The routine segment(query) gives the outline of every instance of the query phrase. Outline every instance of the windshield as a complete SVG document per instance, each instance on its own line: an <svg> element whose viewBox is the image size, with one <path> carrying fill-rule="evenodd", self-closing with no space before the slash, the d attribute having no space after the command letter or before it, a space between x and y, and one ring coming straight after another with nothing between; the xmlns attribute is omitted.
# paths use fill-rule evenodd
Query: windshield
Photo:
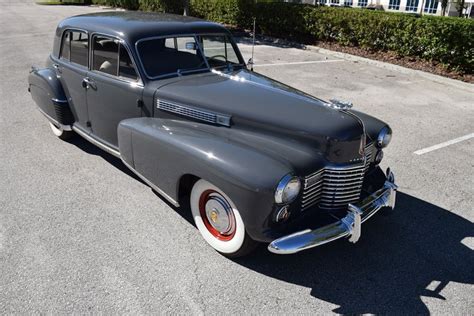
<svg viewBox="0 0 474 316"><path fill-rule="evenodd" d="M231 70L235 67L243 66L243 62L241 61L234 45L228 35L198 35L192 36L164 37L140 41L137 46L139 55L145 71L148 77L153 78L174 75L182 75L202 71L207 71L211 68L221 68L225 67Z"/></svg>

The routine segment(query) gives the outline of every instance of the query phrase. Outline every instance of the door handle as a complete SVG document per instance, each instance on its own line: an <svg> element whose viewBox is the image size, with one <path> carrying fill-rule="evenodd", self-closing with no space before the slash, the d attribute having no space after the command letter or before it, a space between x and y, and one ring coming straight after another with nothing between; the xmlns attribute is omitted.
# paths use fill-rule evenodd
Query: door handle
<svg viewBox="0 0 474 316"><path fill-rule="evenodd" d="M85 77L84 79L83 77L82 84L83 88L89 89L88 88L96 89L96 88L95 84L93 80L87 77Z"/></svg>

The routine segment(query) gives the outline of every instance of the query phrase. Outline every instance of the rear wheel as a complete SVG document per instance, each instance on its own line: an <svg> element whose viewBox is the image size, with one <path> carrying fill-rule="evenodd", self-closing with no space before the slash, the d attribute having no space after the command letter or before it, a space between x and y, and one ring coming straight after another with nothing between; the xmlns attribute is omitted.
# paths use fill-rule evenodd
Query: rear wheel
<svg viewBox="0 0 474 316"><path fill-rule="evenodd" d="M256 248L258 243L250 238L246 232L244 223L235 205L229 197L217 187L206 181L201 179L196 182L191 190L190 203L192 213L196 226L207 243L219 252L228 257L240 257L246 255Z"/></svg>
<svg viewBox="0 0 474 316"><path fill-rule="evenodd" d="M60 127L58 127L54 124L50 122L49 121L50 127L51 129L54 134L55 135L62 140L67 140L73 137L74 136L74 132L70 131L66 131L64 130Z"/></svg>

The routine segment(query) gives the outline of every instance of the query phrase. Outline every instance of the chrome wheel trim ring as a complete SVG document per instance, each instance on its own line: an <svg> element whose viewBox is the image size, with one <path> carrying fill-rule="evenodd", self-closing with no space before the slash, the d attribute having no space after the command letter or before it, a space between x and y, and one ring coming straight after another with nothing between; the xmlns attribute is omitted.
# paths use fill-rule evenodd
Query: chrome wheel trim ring
<svg viewBox="0 0 474 316"><path fill-rule="evenodd" d="M235 220L232 208L230 204L219 194L215 192L209 195L207 200L205 204L205 213L209 224L222 235L231 235L235 230Z"/></svg>

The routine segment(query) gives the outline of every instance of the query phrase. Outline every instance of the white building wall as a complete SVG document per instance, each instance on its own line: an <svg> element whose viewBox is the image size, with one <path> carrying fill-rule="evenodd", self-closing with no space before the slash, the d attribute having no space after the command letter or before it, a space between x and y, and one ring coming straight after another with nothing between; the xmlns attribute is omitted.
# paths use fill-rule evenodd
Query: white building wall
<svg viewBox="0 0 474 316"><path fill-rule="evenodd" d="M435 13L424 12L424 8L426 4L429 0L418 0L418 4L416 12L410 11L406 11L408 0L400 0L400 5L399 9L389 9L390 4L390 0L366 0L369 7L370 6L381 6L385 11L392 12L417 13L422 14L437 15L441 15L442 11L441 2L438 0ZM315 4L322 3L326 5L333 5L344 6L344 0L285 0L285 2L295 2L300 3ZM464 12L466 16L474 17L474 0L465 0L467 8ZM450 1L446 11L446 15L453 16L458 16L454 1ZM352 0L352 7L361 7L358 3L362 0Z"/></svg>

